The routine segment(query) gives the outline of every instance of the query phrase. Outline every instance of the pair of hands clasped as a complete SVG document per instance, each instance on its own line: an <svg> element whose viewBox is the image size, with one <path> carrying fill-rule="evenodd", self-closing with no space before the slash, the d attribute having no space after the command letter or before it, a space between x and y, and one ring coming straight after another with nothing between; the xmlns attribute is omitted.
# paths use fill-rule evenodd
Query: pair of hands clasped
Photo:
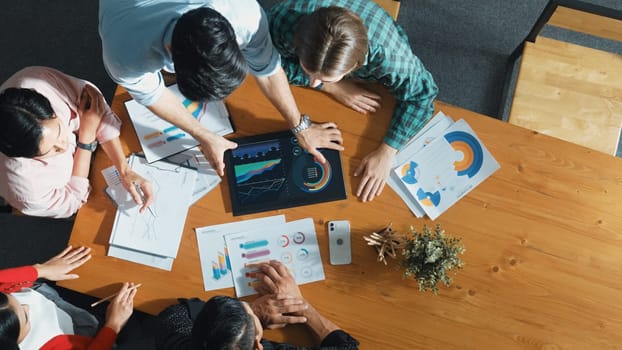
<svg viewBox="0 0 622 350"><path fill-rule="evenodd" d="M70 272L87 262L91 257L91 249L87 247L72 248L72 246L68 246L65 250L42 264L35 264L34 267L38 273L38 277L53 281L76 279L80 277L76 274ZM119 292L112 300L107 309L105 326L109 327L118 333L125 324L133 312L133 300L136 293L136 289L134 283L124 283Z"/></svg>
<svg viewBox="0 0 622 350"><path fill-rule="evenodd" d="M82 90L78 104L78 112L80 120L80 127L78 133L78 141L84 143L90 143L96 140L97 131L107 111L105 107L106 103L101 93L93 86L86 84ZM117 167L124 187L131 195L136 204L141 205L140 212L142 213L154 200L154 194L150 182L135 172L128 166L126 162L122 162ZM142 191L142 196L138 191Z"/></svg>
<svg viewBox="0 0 622 350"><path fill-rule="evenodd" d="M261 281L263 283L256 287L256 291L260 294L259 298L255 300L250 304L253 311L265 328L272 329L283 327L288 324L301 323L307 322L305 311L309 309L309 305L303 297L293 277L289 272L286 266L278 261L271 261L269 262L250 266L258 271L250 273L251 276Z"/></svg>

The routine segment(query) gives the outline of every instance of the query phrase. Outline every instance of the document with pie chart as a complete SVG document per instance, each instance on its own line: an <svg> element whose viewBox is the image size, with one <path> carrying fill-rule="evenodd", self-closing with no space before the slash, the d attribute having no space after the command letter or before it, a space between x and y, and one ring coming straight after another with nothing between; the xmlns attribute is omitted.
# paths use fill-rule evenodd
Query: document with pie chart
<svg viewBox="0 0 622 350"><path fill-rule="evenodd" d="M464 119L458 120L445 130L441 136L437 137L423 148L393 170L408 193L420 206L432 220L436 218L497 170L500 166Z"/></svg>
<svg viewBox="0 0 622 350"><path fill-rule="evenodd" d="M277 225L266 225L255 230L224 235L227 248L237 297L242 297L256 293L254 286L261 282L253 276L254 268L247 265L272 260L278 260L286 266L295 279L297 284L303 284L318 281L325 279L317 238L312 218L308 218Z"/></svg>

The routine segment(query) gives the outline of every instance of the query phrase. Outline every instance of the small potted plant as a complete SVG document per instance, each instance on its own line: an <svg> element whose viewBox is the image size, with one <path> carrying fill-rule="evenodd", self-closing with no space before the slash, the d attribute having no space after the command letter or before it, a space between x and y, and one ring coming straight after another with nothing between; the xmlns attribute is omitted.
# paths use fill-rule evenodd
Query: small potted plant
<svg viewBox="0 0 622 350"><path fill-rule="evenodd" d="M438 292L438 283L442 282L447 286L451 285L452 279L448 274L453 270L462 269L463 263L459 257L465 250L458 238L447 236L440 225L436 225L433 231L425 225L422 232L418 232L411 226L409 236L400 235L388 225L377 233L372 233L369 237L364 237L368 244L375 247L378 253L378 261L387 264L386 257L397 258L400 250L402 259L399 263L401 267L405 268L404 277L413 278L418 282L420 291L427 291Z"/></svg>
<svg viewBox="0 0 622 350"><path fill-rule="evenodd" d="M465 249L462 245L459 238L447 236L440 225L436 225L433 231L425 225L422 232L418 232L411 226L411 237L406 237L402 253L404 258L401 262L401 266L405 268L404 277L412 277L418 282L420 291L432 290L436 295L438 291L437 283L442 282L447 286L451 285L452 279L448 274L455 269L462 269L463 263L458 256L464 253Z"/></svg>

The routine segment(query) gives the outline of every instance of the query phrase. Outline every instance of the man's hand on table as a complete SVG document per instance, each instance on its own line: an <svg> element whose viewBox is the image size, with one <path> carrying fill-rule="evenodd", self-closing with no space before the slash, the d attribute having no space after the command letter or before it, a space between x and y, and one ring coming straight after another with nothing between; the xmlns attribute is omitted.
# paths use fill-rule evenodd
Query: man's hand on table
<svg viewBox="0 0 622 350"><path fill-rule="evenodd" d="M194 137L201 143L201 150L203 154L220 176L224 176L224 170L225 166L224 159L224 153L228 150L237 148L238 145L234 142L228 140L221 136L211 132L206 129L200 132L200 134Z"/></svg>
<svg viewBox="0 0 622 350"><path fill-rule="evenodd" d="M281 294L290 296L302 299L303 298L299 288L286 266L279 261L274 260L265 263L249 265L257 270L253 272L249 272L249 276L253 277L262 282L262 283L255 288L260 295Z"/></svg>
<svg viewBox="0 0 622 350"><path fill-rule="evenodd" d="M366 156L355 171L354 176L362 176L355 195L360 198L363 202L372 201L375 197L380 195L384 187L396 154L397 150L384 143L382 143L378 148Z"/></svg>
<svg viewBox="0 0 622 350"><path fill-rule="evenodd" d="M288 324L301 323L305 323L307 319L299 314L308 308L307 304L303 299L284 294L271 294L264 295L253 301L250 305L254 312L261 322L264 328L273 329L284 327Z"/></svg>
<svg viewBox="0 0 622 350"><path fill-rule="evenodd" d="M342 146L343 140L341 133L336 124L332 122L318 124L314 123L308 128L296 134L299 145L315 158L319 162L323 163L327 162L325 158L317 148L325 148L339 151L343 151L344 147Z"/></svg>

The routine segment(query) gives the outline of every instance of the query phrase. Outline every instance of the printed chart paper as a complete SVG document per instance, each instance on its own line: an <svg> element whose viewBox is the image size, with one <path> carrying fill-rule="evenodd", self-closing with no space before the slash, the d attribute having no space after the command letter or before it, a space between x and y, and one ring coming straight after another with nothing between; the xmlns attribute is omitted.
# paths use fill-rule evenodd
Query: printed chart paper
<svg viewBox="0 0 622 350"><path fill-rule="evenodd" d="M196 146L200 144L191 135L157 116L148 109L134 100L129 100L125 104L128 114L133 124L143 151L148 162L153 162ZM223 101L218 101L206 103L188 100L180 93L176 84L168 87L180 100L193 117L209 130L221 136L233 132L227 109Z"/></svg>
<svg viewBox="0 0 622 350"><path fill-rule="evenodd" d="M256 294L253 287L260 282L246 275L255 270L246 266L249 264L272 260L278 260L286 265L294 277L298 285L323 280L325 278L314 226L312 218L308 218L290 222L276 226L264 227L251 231L224 235L226 244L228 248L236 293L238 297Z"/></svg>
<svg viewBox="0 0 622 350"><path fill-rule="evenodd" d="M205 292L206 291L225 288L229 288L234 286L228 249L225 244L224 235L229 234L255 230L258 227L276 227L286 222L284 215L266 217L203 227L195 229L198 245Z"/></svg>
<svg viewBox="0 0 622 350"><path fill-rule="evenodd" d="M151 181L156 200L150 207L155 215L146 209L142 214L138 212L139 206L135 204L128 192L124 191L125 199L116 198L118 206L109 243L114 246L166 258L175 258L179 247L184 226L196 177L196 171L165 162L159 162L149 165L144 158L132 156L129 162L131 168L145 178Z"/></svg>
<svg viewBox="0 0 622 350"><path fill-rule="evenodd" d="M198 172L192 196L191 204L195 203L213 189L221 182L221 178L211 166L207 160L198 148L193 148L166 158L165 161L186 167L195 169Z"/></svg>
<svg viewBox="0 0 622 350"><path fill-rule="evenodd" d="M453 120L442 112L438 112L436 116L430 120L422 130L396 154L394 161L393 169L404 163L427 145L438 136L442 134L447 128L453 124ZM387 184L402 198L413 214L420 218L426 214L419 204L401 181L399 176L394 172L391 172L387 180Z"/></svg>
<svg viewBox="0 0 622 350"><path fill-rule="evenodd" d="M465 120L459 120L443 132L442 136L436 138L420 151L415 154L394 170L394 174L398 176L401 182L429 217L433 220L464 196L499 168L499 165L475 134Z"/></svg>

